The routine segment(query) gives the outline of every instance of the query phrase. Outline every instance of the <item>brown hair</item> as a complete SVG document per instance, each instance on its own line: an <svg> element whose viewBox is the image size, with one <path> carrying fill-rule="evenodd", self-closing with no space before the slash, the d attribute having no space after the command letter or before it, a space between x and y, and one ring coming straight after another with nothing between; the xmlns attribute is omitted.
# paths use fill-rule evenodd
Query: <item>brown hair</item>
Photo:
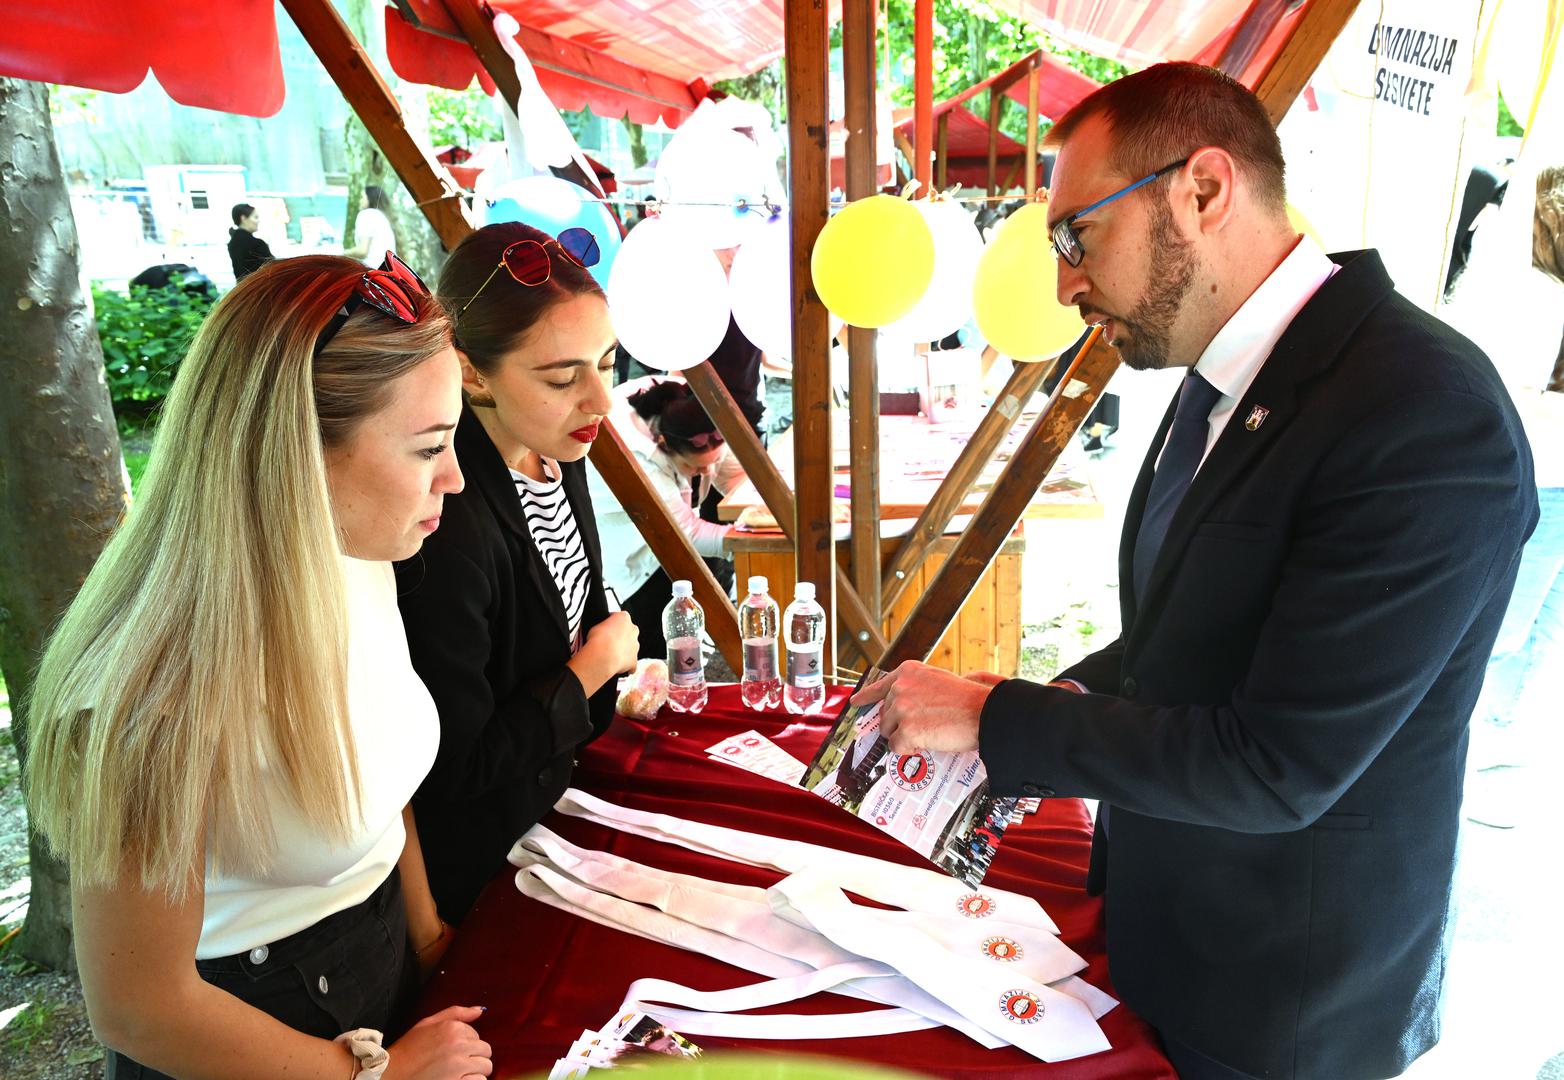
<svg viewBox="0 0 1564 1080"><path fill-rule="evenodd" d="M266 777L270 773L307 822L328 836L344 838L361 815L359 774L347 707L346 592L324 454L385 403L393 380L450 345L449 320L429 298L415 300L420 319L405 325L362 303L316 357L317 337L352 294L364 266L343 256L308 256L273 261L238 283L209 313L175 377L138 496L75 597L45 651L33 689L27 791L34 823L66 859L79 886L106 886L124 874L183 896L204 848L217 874L259 875L277 854Z"/></svg>
<svg viewBox="0 0 1564 1080"><path fill-rule="evenodd" d="M580 295L604 292L594 277L562 252L552 236L520 221L488 225L467 235L450 254L438 278L437 294L454 322L456 344L481 373L491 374L502 356L516 347L553 304ZM499 265L508 246L527 239L543 245L552 263L550 280L539 286L522 285Z"/></svg>
<svg viewBox="0 0 1564 1080"><path fill-rule="evenodd" d="M1278 135L1262 103L1249 89L1219 70L1187 62L1161 63L1105 85L1069 110L1047 133L1045 145L1061 147L1087 119L1102 116L1115 138L1110 165L1126 178L1137 179L1162 168L1201 147L1214 146L1228 151L1247 175L1262 203L1279 212L1285 209L1285 164Z"/></svg>

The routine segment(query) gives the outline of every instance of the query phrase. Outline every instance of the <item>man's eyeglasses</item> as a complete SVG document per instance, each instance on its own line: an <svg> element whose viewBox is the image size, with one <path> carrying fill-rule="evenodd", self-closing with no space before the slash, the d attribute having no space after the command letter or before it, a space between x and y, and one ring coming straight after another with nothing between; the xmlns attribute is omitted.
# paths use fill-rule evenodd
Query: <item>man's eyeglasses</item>
<svg viewBox="0 0 1564 1080"><path fill-rule="evenodd" d="M429 298L429 291L417 274L393 253L388 251L380 268L364 272L355 286L355 290L318 335L313 354L318 357L360 304L367 304L404 325L416 323L418 319L418 298Z"/></svg>
<svg viewBox="0 0 1564 1080"><path fill-rule="evenodd" d="M1184 166L1189 158L1185 158L1162 168L1138 180L1058 222L1052 227L1051 234L1054 249L1057 255L1072 267L1079 266L1085 253L1079 234L1075 231L1074 223L1084 216L1147 184Z"/></svg>
<svg viewBox="0 0 1564 1080"><path fill-rule="evenodd" d="M529 239L520 240L505 248L498 263L471 298L458 310L458 318L474 303L502 267L520 284L527 286L539 286L548 282L552 275L552 261L548 250L549 246L557 246L564 255L577 265L585 269L598 264L601 254L597 239L588 229L578 227L567 229L551 240L541 242Z"/></svg>

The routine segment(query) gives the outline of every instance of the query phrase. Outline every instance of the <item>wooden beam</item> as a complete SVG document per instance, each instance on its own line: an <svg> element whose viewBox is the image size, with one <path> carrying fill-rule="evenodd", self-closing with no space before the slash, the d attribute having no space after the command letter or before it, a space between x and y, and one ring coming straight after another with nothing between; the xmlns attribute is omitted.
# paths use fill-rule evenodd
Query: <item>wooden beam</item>
<svg viewBox="0 0 1564 1080"><path fill-rule="evenodd" d="M927 553L943 534L971 488L1037 389L1053 369L1055 362L1018 363L992 406L986 413L947 474L894 555L885 571L881 585L882 606L888 609L898 601L907 587L917 579L917 571Z"/></svg>
<svg viewBox="0 0 1564 1080"><path fill-rule="evenodd" d="M635 458L611 424L603 422L589 457L670 578L690 578L696 597L705 612L708 633L732 670L742 671L743 654L736 609L682 529L673 520Z"/></svg>
<svg viewBox="0 0 1564 1080"><path fill-rule="evenodd" d="M920 183L919 197L924 196L929 191L932 181L931 166L933 146L933 72L932 68L933 32L933 0L915 0L914 9L914 144L918 158L913 162L914 176Z"/></svg>
<svg viewBox="0 0 1564 1080"><path fill-rule="evenodd" d="M1304 9L1287 42L1282 46L1264 71L1260 73L1252 88L1265 105L1273 124L1279 124L1296 98L1320 64L1358 5L1358 0L1311 0Z"/></svg>
<svg viewBox="0 0 1564 1080"><path fill-rule="evenodd" d="M867 615L866 626L852 627L855 640L863 630L877 631L880 623L881 546L879 536L879 394L875 330L851 326L848 330L850 475L852 580ZM847 136L845 151L846 195L849 202L873 195L877 186L875 154L876 21L878 0L843 0L842 24L844 89ZM941 116L939 131L939 185L944 185L947 114ZM883 638L878 650L862 649L872 665L883 650Z"/></svg>
<svg viewBox="0 0 1564 1080"><path fill-rule="evenodd" d="M520 91L520 84L513 61L495 35L490 18L484 14L479 0L443 0L444 6L477 56L481 64L513 111L517 109Z"/></svg>
<svg viewBox="0 0 1564 1080"><path fill-rule="evenodd" d="M690 388L723 435L766 507L770 511L789 542L795 542L796 534L794 494L764 448L727 388L708 361L681 372ZM872 664L882 654L887 644L876 618L872 618L844 570L833 562L841 617L854 642Z"/></svg>
<svg viewBox="0 0 1564 1080"><path fill-rule="evenodd" d="M1025 156L1025 194L1030 197L1036 194L1037 186L1038 133L1039 123L1039 69L1034 66L1028 73L1027 116Z"/></svg>
<svg viewBox="0 0 1564 1080"><path fill-rule="evenodd" d="M828 315L812 285L810 262L814 244L829 218L828 68L828 24L826 0L784 0L784 46L788 115L791 248L791 308L793 315L794 478L797 580L815 583L818 599L826 613L827 638L823 655L835 658L835 557L833 537L833 469Z"/></svg>
<svg viewBox="0 0 1564 1080"><path fill-rule="evenodd" d="M940 114L937 125L935 163L935 189L943 192L947 185L948 163L948 133L950 110L946 111Z"/></svg>
<svg viewBox="0 0 1564 1080"><path fill-rule="evenodd" d="M889 671L904 660L927 657L962 606L974 583L980 578L1024 512L1029 501L1096 402L1102 390L1121 361L1118 352L1102 340L1099 328L1093 330L1067 372L1059 381L1044 410L1020 444L987 497L891 643L880 666Z"/></svg>
<svg viewBox="0 0 1564 1080"><path fill-rule="evenodd" d="M281 0L284 7L325 68L431 224L447 251L455 246L473 227L463 198L447 172L407 131L400 105L363 48L329 0Z"/></svg>
<svg viewBox="0 0 1564 1080"><path fill-rule="evenodd" d="M1003 186L1003 190L1008 191L1015 183L1022 169L1024 163L1022 158L1016 158L1013 163L1005 178Z"/></svg>
<svg viewBox="0 0 1564 1080"><path fill-rule="evenodd" d="M999 115L1004 98L991 85L988 115L989 124L988 137L987 194L991 196L998 194L997 182L998 178L997 170L998 154Z"/></svg>

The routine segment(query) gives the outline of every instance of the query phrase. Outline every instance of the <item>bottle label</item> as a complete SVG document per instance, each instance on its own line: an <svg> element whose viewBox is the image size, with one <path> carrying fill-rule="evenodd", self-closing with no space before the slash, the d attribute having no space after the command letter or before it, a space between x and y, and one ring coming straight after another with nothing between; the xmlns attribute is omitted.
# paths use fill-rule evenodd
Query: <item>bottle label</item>
<svg viewBox="0 0 1564 1080"><path fill-rule="evenodd" d="M777 679L777 648L775 639L744 641L744 674L747 679L755 681L769 681Z"/></svg>
<svg viewBox="0 0 1564 1080"><path fill-rule="evenodd" d="M821 643L797 644L790 644L787 659L787 681L794 688L805 689L823 686L822 652Z"/></svg>
<svg viewBox="0 0 1564 1080"><path fill-rule="evenodd" d="M670 640L667 647L667 660L670 682L674 686L687 686L699 684L704 681L704 669L701 659L699 642L694 636Z"/></svg>

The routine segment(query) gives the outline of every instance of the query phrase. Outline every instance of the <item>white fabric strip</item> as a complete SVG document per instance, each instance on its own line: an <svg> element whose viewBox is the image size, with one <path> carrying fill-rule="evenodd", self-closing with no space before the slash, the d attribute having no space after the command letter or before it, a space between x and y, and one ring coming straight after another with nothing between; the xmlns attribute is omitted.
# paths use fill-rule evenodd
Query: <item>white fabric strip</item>
<svg viewBox="0 0 1564 1080"><path fill-rule="evenodd" d="M793 874L769 890L775 904L844 947L887 964L991 1032L1044 1061L1066 1060L1111 1049L1109 1043L1085 1003L1026 977L1001 971L977 958L951 952L938 940L912 925L889 934L870 910L852 904L836 883L816 874Z"/></svg>
<svg viewBox="0 0 1564 1080"><path fill-rule="evenodd" d="M637 935L692 949L685 942L696 938L705 946L694 949L762 974L777 975L781 966L753 956L754 949L819 969L862 960L858 954L842 949L815 931L789 923L774 914L764 890L670 873L599 852L590 852L570 844L543 826L534 826L512 850L509 859L528 873L539 866L546 872L534 875L551 887L557 878L568 875L571 884L593 892L591 897L567 891L564 900L605 918L595 919ZM953 1027L989 1049L1005 1043L894 971L879 964L882 976L852 995L912 1009L940 1024ZM735 954L747 954L760 963L741 961ZM533 894L517 876L524 893ZM861 988L856 983L841 993Z"/></svg>
<svg viewBox="0 0 1564 1080"><path fill-rule="evenodd" d="M621 807L573 788L566 791L554 808L564 813L636 835L671 843L714 857L772 868L789 874L804 870L828 872L829 879L845 890L896 907L933 914L979 910L986 914L1003 915L1007 921L1058 933L1058 927L1033 897L983 886L975 890L933 869L915 868L803 842L745 832Z"/></svg>

